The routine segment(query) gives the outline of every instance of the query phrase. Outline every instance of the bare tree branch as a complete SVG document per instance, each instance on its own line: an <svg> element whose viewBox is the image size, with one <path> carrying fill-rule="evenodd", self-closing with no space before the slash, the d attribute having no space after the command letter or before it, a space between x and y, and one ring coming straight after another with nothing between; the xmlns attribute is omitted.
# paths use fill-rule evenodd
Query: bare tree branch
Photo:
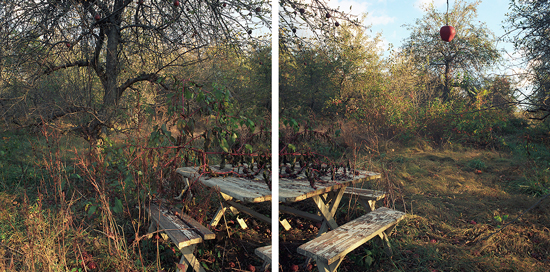
<svg viewBox="0 0 550 272"><path fill-rule="evenodd" d="M75 62L69 63L57 66L47 68L42 74L47 75L51 74L53 72L58 70L67 68L72 67L86 67L91 66L91 63L87 61L77 61Z"/></svg>

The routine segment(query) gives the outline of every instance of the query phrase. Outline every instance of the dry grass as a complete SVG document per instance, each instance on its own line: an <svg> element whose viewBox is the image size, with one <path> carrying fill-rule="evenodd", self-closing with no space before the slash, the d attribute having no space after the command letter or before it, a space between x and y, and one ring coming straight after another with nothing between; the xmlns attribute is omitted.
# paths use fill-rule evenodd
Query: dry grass
<svg viewBox="0 0 550 272"><path fill-rule="evenodd" d="M517 192L511 184L524 174L523 163L509 154L488 150L464 149L460 151L441 149L426 151L414 147L397 150L374 162L379 166L376 170L389 173L381 183L390 184L395 192L395 208L408 211L408 219L399 224L393 240L400 252L391 265L394 269L405 271L550 271L550 232L548 228L550 221L549 205L550 201L546 200L535 209L487 240L490 234L499 230L508 222L515 218L537 201L537 198ZM382 261L378 270L383 271L391 268ZM498 222L495 216L508 217L502 222Z"/></svg>

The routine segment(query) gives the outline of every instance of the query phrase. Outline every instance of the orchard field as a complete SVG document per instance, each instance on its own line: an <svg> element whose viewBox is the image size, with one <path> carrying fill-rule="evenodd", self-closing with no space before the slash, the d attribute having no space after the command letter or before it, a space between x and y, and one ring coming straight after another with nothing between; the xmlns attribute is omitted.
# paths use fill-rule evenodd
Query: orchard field
<svg viewBox="0 0 550 272"><path fill-rule="evenodd" d="M207 226L220 203L219 195L195 182L183 199L173 200L185 186L175 170L183 166L254 162L269 165L274 151L284 160L300 160L306 154L321 163L350 166L380 173L383 177L364 186L388 192L381 204L407 213L390 237L395 255L387 256L377 242L370 242L348 254L338 271L550 271L550 144L548 52L548 2L511 0L505 26L528 68L517 74L495 74L497 68L508 65L493 34L478 18L476 10L481 1L453 0L448 19L458 33L452 42L443 42L436 30L445 23L443 13L428 5L423 16L406 26L410 33L401 46L384 55L382 34L371 34L362 17L328 8L324 0L280 1L278 109L272 109L272 59L271 36L264 31L271 26L270 1L128 1L22 1L0 0L0 234L0 271L175 271L182 253L162 234L146 235L150 221L143 207L152 200L170 199L172 204ZM195 253L205 271L258 271L262 263L253 249L271 243L271 226L242 215L250 229L240 229L236 216L228 213L213 231L217 238L200 244ZM292 230L280 230L280 271L289 271L306 260L295 249L315 236L318 225L282 214L290 223ZM339 224L366 213L353 199L345 199L336 218ZM271 150L271 115L279 111L279 151ZM271 208L259 203L256 209L268 215ZM300 208L315 212L315 207L299 202ZM316 267L300 266L299 271L318 271ZM317 35L300 36L303 30Z"/></svg>

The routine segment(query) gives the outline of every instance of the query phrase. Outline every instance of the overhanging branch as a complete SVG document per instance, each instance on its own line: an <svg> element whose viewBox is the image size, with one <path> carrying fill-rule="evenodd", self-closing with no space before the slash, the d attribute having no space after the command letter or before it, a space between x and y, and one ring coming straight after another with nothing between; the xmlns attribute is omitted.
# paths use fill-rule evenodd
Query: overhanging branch
<svg viewBox="0 0 550 272"><path fill-rule="evenodd" d="M120 86L117 89L117 90L119 97L123 95L124 90L128 88L134 84L135 83L142 81L154 81L158 79L158 74L154 73L148 73L150 74L143 73L138 76L134 78L129 79Z"/></svg>
<svg viewBox="0 0 550 272"><path fill-rule="evenodd" d="M91 66L90 62L86 61L76 61L76 62L64 64L62 65L50 67L46 69L43 73L43 74L48 75L55 71L71 67L86 67Z"/></svg>

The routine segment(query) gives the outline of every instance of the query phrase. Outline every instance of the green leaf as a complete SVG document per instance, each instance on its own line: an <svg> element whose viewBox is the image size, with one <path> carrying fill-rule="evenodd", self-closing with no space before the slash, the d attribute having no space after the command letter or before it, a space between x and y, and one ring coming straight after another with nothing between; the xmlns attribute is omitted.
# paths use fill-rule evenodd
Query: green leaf
<svg viewBox="0 0 550 272"><path fill-rule="evenodd" d="M293 153L294 151L295 153L296 149L295 145L289 143L288 146L288 147Z"/></svg>
<svg viewBox="0 0 550 272"><path fill-rule="evenodd" d="M220 144L220 146L224 152L229 152L229 147L226 139L224 138L222 138Z"/></svg>
<svg viewBox="0 0 550 272"><path fill-rule="evenodd" d="M252 120L248 119L247 122L247 126L251 132L253 132L255 127L255 123Z"/></svg>
<svg viewBox="0 0 550 272"><path fill-rule="evenodd" d="M370 256L368 256L364 258L364 266L369 267L367 266L371 266L374 261L374 259Z"/></svg>
<svg viewBox="0 0 550 272"><path fill-rule="evenodd" d="M245 149L250 150L248 151L253 152L253 147L249 144L245 144Z"/></svg>
<svg viewBox="0 0 550 272"><path fill-rule="evenodd" d="M88 217L89 217L94 214L97 209L97 206L93 205L91 205L90 207L89 205L88 212Z"/></svg>
<svg viewBox="0 0 550 272"><path fill-rule="evenodd" d="M115 206L113 207L113 211L116 213L121 213L123 212L123 208L122 201L118 198L116 198L115 201Z"/></svg>

